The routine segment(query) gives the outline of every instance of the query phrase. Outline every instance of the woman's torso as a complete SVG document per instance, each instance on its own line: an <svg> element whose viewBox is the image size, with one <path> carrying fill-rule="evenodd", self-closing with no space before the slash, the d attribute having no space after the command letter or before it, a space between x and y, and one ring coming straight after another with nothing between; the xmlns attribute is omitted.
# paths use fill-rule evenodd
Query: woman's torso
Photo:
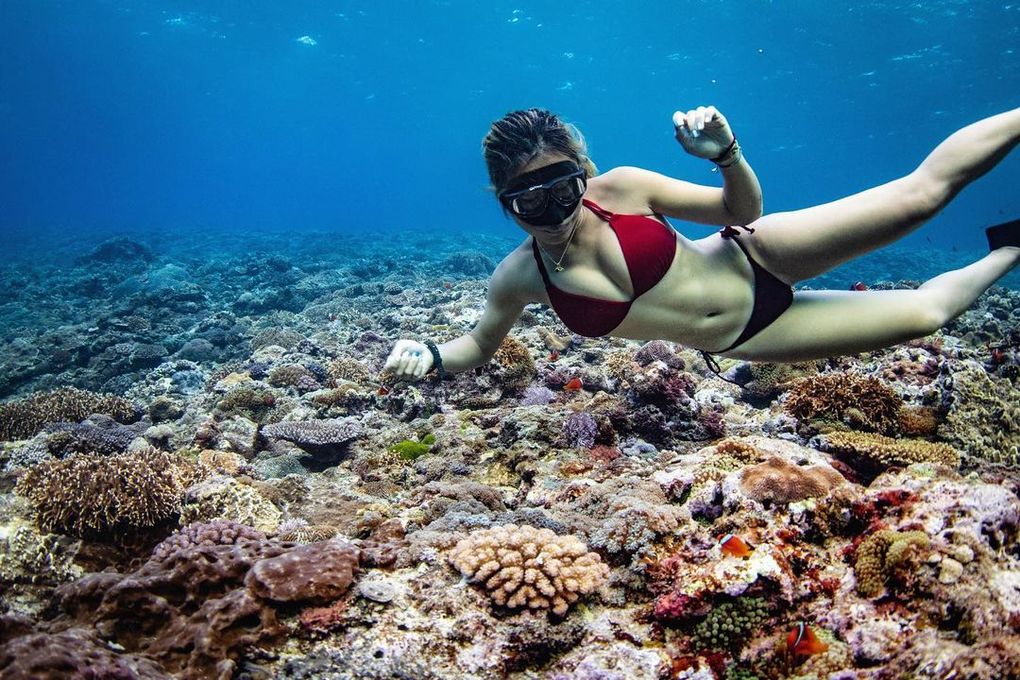
<svg viewBox="0 0 1020 680"><path fill-rule="evenodd" d="M608 335L639 340L664 339L711 351L728 346L740 333L747 321L753 302L753 274L747 260L736 245L715 235L694 242L675 232L676 248L672 263L658 282L634 300L632 281L619 239L610 224L591 212L576 234L573 248L568 252L565 271L555 273L548 256L544 260L551 285L565 292L605 300L632 302L622 321ZM652 209L634 198L634 194L605 175L590 179L585 198L608 212L621 215L647 215L653 220ZM512 260L511 270L519 273L519 284L526 299L552 306L533 253L530 237L506 257Z"/></svg>

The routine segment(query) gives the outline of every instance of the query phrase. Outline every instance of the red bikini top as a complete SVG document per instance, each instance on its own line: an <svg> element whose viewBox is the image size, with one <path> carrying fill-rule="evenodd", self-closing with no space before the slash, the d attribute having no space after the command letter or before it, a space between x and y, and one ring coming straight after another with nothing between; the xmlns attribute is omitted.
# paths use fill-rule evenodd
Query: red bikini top
<svg viewBox="0 0 1020 680"><path fill-rule="evenodd" d="M614 214L605 210L589 200L584 200L583 205L607 222L617 237L624 256L635 295L630 301L606 300L567 292L555 287L551 281L538 249L537 241L532 240L532 249L552 307L570 330L580 335L594 337L607 335L623 322L629 311L633 301L656 285L671 267L676 249L676 236L673 230L661 221L645 215Z"/></svg>

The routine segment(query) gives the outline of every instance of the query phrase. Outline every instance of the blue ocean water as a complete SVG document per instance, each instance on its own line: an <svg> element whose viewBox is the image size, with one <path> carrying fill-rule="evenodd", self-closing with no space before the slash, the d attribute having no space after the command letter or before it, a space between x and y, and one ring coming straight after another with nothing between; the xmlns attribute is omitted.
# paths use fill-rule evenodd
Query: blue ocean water
<svg viewBox="0 0 1020 680"><path fill-rule="evenodd" d="M1020 91L1020 3L962 1L833 3L712 0L560 3L436 1L397 2L257 1L3 0L0 7L0 232L8 250L58 237L93 244L105 236L130 233L157 240L181 232L255 235L264 231L487 233L516 238L516 227L503 216L489 193L479 143L490 122L515 107L549 107L583 129L600 169L628 163L708 185L720 182L709 163L685 156L672 137L672 111L713 103L728 116L764 186L766 211L791 210L838 198L907 173L942 138L968 122L1017 105ZM902 243L913 248L983 249L982 226L1020 216L1020 154L1016 154L966 192L929 226ZM707 233L702 226L678 225L689 236Z"/></svg>

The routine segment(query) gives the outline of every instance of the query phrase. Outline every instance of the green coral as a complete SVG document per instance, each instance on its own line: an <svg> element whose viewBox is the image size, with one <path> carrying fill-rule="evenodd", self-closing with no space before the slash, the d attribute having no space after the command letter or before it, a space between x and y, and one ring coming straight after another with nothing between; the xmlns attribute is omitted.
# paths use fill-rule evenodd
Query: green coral
<svg viewBox="0 0 1020 680"><path fill-rule="evenodd" d="M857 581L857 590L860 595L871 598L880 595L890 575L913 555L916 548L926 548L929 544L929 537L922 531L899 532L891 530L882 530L868 537L858 546L855 567Z"/></svg>
<svg viewBox="0 0 1020 680"><path fill-rule="evenodd" d="M411 461L415 460L428 452L435 443L436 439L434 435L430 433L425 435L420 441L405 439L391 447L391 451L395 453L402 459L407 461Z"/></svg>
<svg viewBox="0 0 1020 680"><path fill-rule="evenodd" d="M695 629L692 641L697 649L724 650L737 650L757 632L768 618L767 603L763 598L753 597L745 597L716 606L709 614Z"/></svg>

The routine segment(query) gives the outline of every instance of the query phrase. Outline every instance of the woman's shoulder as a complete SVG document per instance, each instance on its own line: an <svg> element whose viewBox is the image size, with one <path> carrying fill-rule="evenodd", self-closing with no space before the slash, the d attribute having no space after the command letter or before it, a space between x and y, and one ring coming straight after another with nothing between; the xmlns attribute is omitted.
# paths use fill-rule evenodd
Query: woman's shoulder
<svg viewBox="0 0 1020 680"><path fill-rule="evenodd" d="M597 204L614 212L633 212L642 213L647 212L648 187L656 173L637 167L631 166L620 166L611 169L589 180L586 197Z"/></svg>
<svg viewBox="0 0 1020 680"><path fill-rule="evenodd" d="M542 288L542 284L534 258L531 245L531 237L529 237L504 257L502 261L497 265L490 279L490 286L508 297L529 302L535 301L536 292Z"/></svg>

